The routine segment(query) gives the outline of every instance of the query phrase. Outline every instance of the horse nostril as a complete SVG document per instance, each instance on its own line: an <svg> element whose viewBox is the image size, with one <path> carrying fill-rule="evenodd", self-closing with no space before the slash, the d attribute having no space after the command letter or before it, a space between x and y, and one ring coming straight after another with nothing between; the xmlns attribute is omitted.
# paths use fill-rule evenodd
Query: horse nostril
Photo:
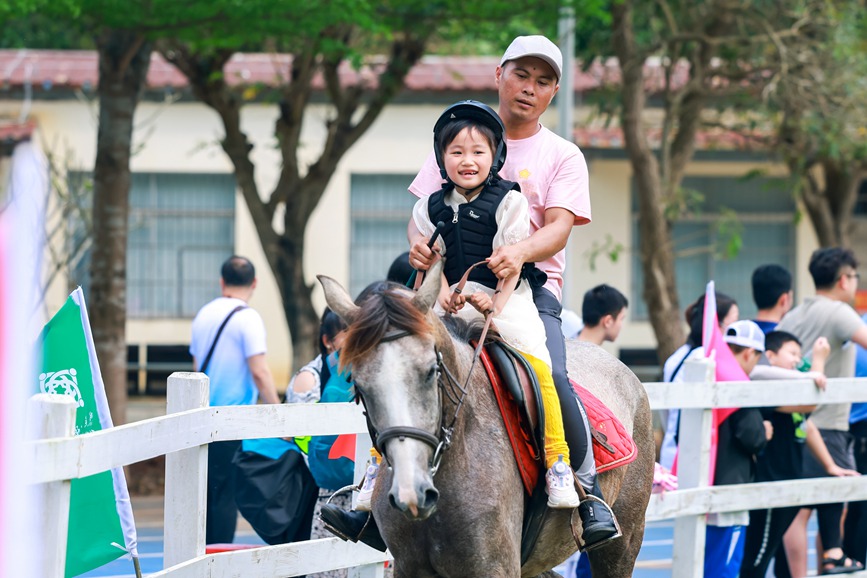
<svg viewBox="0 0 867 578"><path fill-rule="evenodd" d="M404 509L403 507L399 506L396 500L395 496L393 492L389 492L388 497L391 507L396 508L399 510L403 511Z"/></svg>
<svg viewBox="0 0 867 578"><path fill-rule="evenodd" d="M433 508L437 504L439 493L435 488L428 488L424 493L424 500L421 506L422 509L426 509Z"/></svg>

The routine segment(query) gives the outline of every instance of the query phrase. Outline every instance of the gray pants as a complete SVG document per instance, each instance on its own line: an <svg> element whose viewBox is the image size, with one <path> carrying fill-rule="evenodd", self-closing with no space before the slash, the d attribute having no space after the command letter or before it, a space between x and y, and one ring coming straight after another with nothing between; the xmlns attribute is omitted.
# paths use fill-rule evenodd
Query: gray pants
<svg viewBox="0 0 867 578"><path fill-rule="evenodd" d="M542 287L534 287L533 292L534 301L545 328L548 348L552 361L553 379L561 406L566 440L570 450L572 468L576 473L582 486L589 490L594 486L596 471L588 419L584 407L571 385L567 374L565 342L562 332L560 315L562 308L561 304L551 292Z"/></svg>

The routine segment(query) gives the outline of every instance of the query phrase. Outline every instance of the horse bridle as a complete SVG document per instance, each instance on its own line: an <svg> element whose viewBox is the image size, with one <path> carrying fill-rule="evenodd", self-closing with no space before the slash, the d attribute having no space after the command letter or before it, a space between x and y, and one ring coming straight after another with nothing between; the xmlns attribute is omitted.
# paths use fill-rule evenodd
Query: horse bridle
<svg viewBox="0 0 867 578"><path fill-rule="evenodd" d="M474 352L473 360L463 387L444 363L441 352L435 347L438 371L438 385L440 392L456 405L455 411L449 424L445 426L445 415L441 416L439 436L413 426L396 426L377 431L366 411L364 413L371 438L374 446L386 459L385 442L397 438L401 440L411 438L422 442L434 449L430 464L431 475L434 476L438 471L444 452L450 447L455 424L467 394L467 389L475 364L478 359L493 316L493 310L485 313L485 324ZM460 280L450 298L449 309L451 309L467 282L470 274L476 267L488 263L481 261L470 266ZM379 343L394 341L414 334L404 329L387 333ZM427 247L432 248L444 225L439 221ZM418 291L424 272L418 271L414 290ZM495 297L501 293L504 281L500 279L495 290ZM356 387L357 401L363 402L362 392Z"/></svg>
<svg viewBox="0 0 867 578"><path fill-rule="evenodd" d="M380 431L375 428L367 411L364 412L368 428L374 447L387 459L385 445L387 441L396 438L402 441L407 438L415 439L424 443L434 450L429 466L432 477L437 473L444 453L450 447L455 425L467 393L466 383L463 387L444 363L442 353L435 347L438 377L437 382L441 395L445 395L456 407L451 419L446 426L445 414L441 415L439 431L437 435L413 426L396 426L384 429ZM388 333L381 339L380 343L391 342L414 334L409 331L402 330ZM362 392L356 388L357 401L364 403ZM467 378L467 384L470 377L471 371Z"/></svg>

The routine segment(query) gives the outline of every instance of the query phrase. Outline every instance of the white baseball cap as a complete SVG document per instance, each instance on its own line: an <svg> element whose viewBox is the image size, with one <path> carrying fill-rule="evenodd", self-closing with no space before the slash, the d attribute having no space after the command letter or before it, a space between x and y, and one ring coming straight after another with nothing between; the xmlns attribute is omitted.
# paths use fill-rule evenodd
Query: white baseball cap
<svg viewBox="0 0 867 578"><path fill-rule="evenodd" d="M552 67L559 83L562 73L562 55L559 47L546 37L541 35L534 35L530 36L519 36L514 39L505 52L500 63L500 67L509 61L519 59L525 57L535 57L544 60Z"/></svg>
<svg viewBox="0 0 867 578"><path fill-rule="evenodd" d="M765 334L755 322L748 320L741 320L734 322L726 327L724 338L727 343L754 349L761 352L765 350Z"/></svg>

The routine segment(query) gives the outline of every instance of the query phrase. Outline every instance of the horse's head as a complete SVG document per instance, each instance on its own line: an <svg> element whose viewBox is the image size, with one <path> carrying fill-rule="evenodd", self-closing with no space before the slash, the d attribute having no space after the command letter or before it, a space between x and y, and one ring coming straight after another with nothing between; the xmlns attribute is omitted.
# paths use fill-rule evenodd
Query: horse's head
<svg viewBox="0 0 867 578"><path fill-rule="evenodd" d="M395 284L381 284L356 305L341 285L329 277L319 276L328 304L348 325L347 335L340 355L340 364L351 366L352 381L365 406L378 448L386 457L394 473L388 495L391 504L412 519L425 519L434 512L439 494L433 484L431 467L434 454L441 440L442 409L438 384L440 369L437 344L442 340L442 326L430 311L438 296L441 280L441 264L435 264L417 294Z"/></svg>

